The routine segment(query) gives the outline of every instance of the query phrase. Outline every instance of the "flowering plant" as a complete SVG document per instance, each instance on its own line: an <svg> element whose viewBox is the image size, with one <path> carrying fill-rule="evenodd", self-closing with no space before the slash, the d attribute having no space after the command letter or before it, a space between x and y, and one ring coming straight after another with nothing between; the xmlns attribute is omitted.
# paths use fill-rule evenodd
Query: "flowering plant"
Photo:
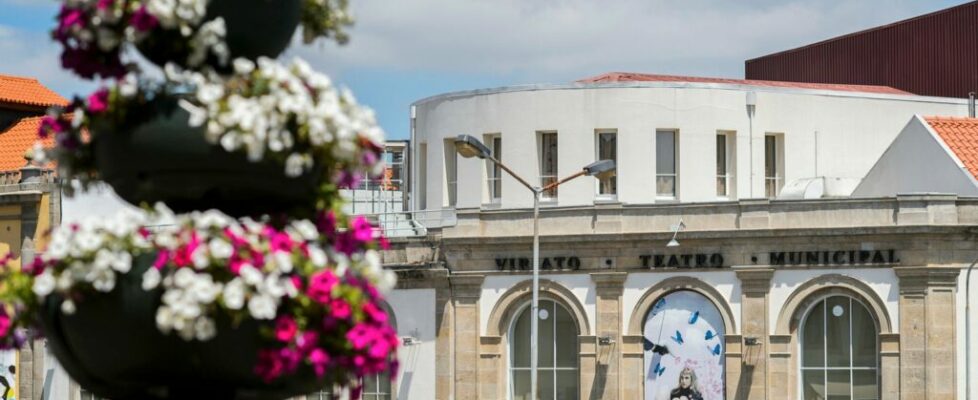
<svg viewBox="0 0 978 400"><path fill-rule="evenodd" d="M356 186L362 177L379 175L384 170L381 158L383 133L377 125L372 111L359 105L349 91L336 89L328 77L313 71L305 61L297 59L290 65L282 65L270 59L260 58L257 63L244 59L234 60L234 73L228 76L180 70L170 63L166 69L167 83L154 85L128 75L110 87L100 89L84 99L76 98L67 108L53 112L41 121L39 134L42 138L53 134L57 145L50 156L58 161L62 176L89 183L98 177L92 141L111 131L128 133L135 126L152 118L155 110L146 106L156 99L191 89L191 93L181 97L178 104L189 113L188 125L200 129L207 141L229 152L243 152L254 163L268 158L282 165L284 176L295 177L312 171L321 172L319 200L335 198L337 188ZM330 208L330 203L317 204L318 209ZM64 116L71 113L71 120Z"/></svg>
<svg viewBox="0 0 978 400"><path fill-rule="evenodd" d="M223 17L209 15L209 6L218 0L64 0L57 18L57 25L52 31L52 37L64 46L61 57L63 66L87 79L99 76L103 77L118 78L137 68L134 62L124 62L122 56L130 45L140 46L152 42L170 47L163 53L181 58L174 60L189 68L201 68L210 59L220 66L226 65L229 60L229 52L226 40L228 32ZM302 0L300 16L305 41L309 43L320 37L333 37L341 44L348 39L343 29L353 23L347 9L347 0Z"/></svg>
<svg viewBox="0 0 978 400"><path fill-rule="evenodd" d="M0 350L20 348L33 336L33 332L28 329L32 327L32 317L31 312L37 307L37 302L31 291L33 281L30 275L23 273L18 269L11 265L14 258L12 253L0 258Z"/></svg>
<svg viewBox="0 0 978 400"><path fill-rule="evenodd" d="M127 211L107 220L91 220L53 231L48 248L17 278L29 283L33 293L25 293L23 287L12 297L31 305L59 300L62 313L71 314L84 307L86 298L115 290L122 274L141 273L142 289L163 299L155 314L156 327L165 334L174 334L187 341L208 341L217 335L218 319L229 319L234 326L251 319L264 325L254 373L269 382L304 369L311 371L325 384L355 385L365 376L395 369L397 364L392 355L399 341L382 307L382 293L394 285L393 272L382 270L376 249L384 243L362 216L351 221L330 212L321 213L315 221L296 220L281 228L249 219L235 220L215 210L175 216L160 205L156 213ZM152 231L147 228L163 220L175 220L177 225ZM8 335L0 335L6 341L16 341ZM138 265L144 259L153 265Z"/></svg>

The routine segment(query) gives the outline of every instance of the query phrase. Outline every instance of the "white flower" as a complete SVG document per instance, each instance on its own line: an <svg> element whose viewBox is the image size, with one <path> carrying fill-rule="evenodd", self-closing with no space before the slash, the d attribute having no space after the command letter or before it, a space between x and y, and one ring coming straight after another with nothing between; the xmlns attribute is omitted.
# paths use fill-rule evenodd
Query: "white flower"
<svg viewBox="0 0 978 400"><path fill-rule="evenodd" d="M186 288L192 284L195 278L195 273L191 270L187 268L180 268L174 275L174 285L182 288Z"/></svg>
<svg viewBox="0 0 978 400"><path fill-rule="evenodd" d="M207 247L201 246L194 250L194 251L191 255L191 260L195 268L200 269L204 269L210 265L210 261L207 252Z"/></svg>
<svg viewBox="0 0 978 400"><path fill-rule="evenodd" d="M206 304L213 302L221 293L222 289L221 284L217 283L214 283L211 275L203 274L198 274L190 291L195 295L197 301Z"/></svg>
<svg viewBox="0 0 978 400"><path fill-rule="evenodd" d="M65 299L61 304L60 308L62 312L66 315L72 315L77 311L76 306L74 302L70 299Z"/></svg>
<svg viewBox="0 0 978 400"><path fill-rule="evenodd" d="M213 238L208 244L208 248L210 252L212 257L216 259L223 260L229 259L233 254L234 249L232 245L228 242L220 238Z"/></svg>
<svg viewBox="0 0 978 400"><path fill-rule="evenodd" d="M216 326L213 320L205 317L202 317L197 319L194 325L195 335L196 339L200 341L206 341L211 339L216 336Z"/></svg>
<svg viewBox="0 0 978 400"><path fill-rule="evenodd" d="M249 264L245 263L240 267L239 272L240 277L249 285L254 286L260 285L263 281L263 275L254 267Z"/></svg>
<svg viewBox="0 0 978 400"><path fill-rule="evenodd" d="M233 66L236 74L243 75L249 74L254 71L256 65L252 61L245 58L238 58L233 61Z"/></svg>
<svg viewBox="0 0 978 400"><path fill-rule="evenodd" d="M142 277L142 289L148 291L154 289L158 286L161 281L161 275L159 271L155 268L148 268Z"/></svg>
<svg viewBox="0 0 978 400"><path fill-rule="evenodd" d="M223 302L226 307L231 310L239 310L243 308L245 300L245 286L242 280L236 277L225 285L222 295Z"/></svg>
<svg viewBox="0 0 978 400"><path fill-rule="evenodd" d="M275 318L277 305L274 299L268 295L258 294L250 299L248 303L248 310L253 319L260 320L270 320Z"/></svg>
<svg viewBox="0 0 978 400"><path fill-rule="evenodd" d="M32 289L35 294L40 297L46 297L54 291L56 283L54 276L52 274L50 268L39 275L35 277Z"/></svg>
<svg viewBox="0 0 978 400"><path fill-rule="evenodd" d="M288 273L293 270L293 264L292 257L291 253L283 251L278 251L272 254L272 259L275 265L281 272Z"/></svg>
<svg viewBox="0 0 978 400"><path fill-rule="evenodd" d="M109 269L94 269L90 271L88 278L90 278L92 285L97 291L104 292L109 292L114 288L116 280L115 273Z"/></svg>
<svg viewBox="0 0 978 400"><path fill-rule="evenodd" d="M308 246L309 258L310 261L314 267L321 268L325 267L328 261L326 253L321 249L317 246L313 245Z"/></svg>

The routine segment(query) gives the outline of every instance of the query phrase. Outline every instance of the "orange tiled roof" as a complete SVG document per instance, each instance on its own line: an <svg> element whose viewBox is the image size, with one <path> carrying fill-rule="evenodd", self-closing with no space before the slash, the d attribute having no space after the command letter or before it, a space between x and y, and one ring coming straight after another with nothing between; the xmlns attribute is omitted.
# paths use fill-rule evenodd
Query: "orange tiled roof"
<svg viewBox="0 0 978 400"><path fill-rule="evenodd" d="M635 81L668 82L715 83L757 86L839 91L886 94L912 95L912 93L886 86L837 84L793 82L717 78L663 75L620 72L613 72L583 79L577 82L584 83L631 82Z"/></svg>
<svg viewBox="0 0 978 400"><path fill-rule="evenodd" d="M946 117L928 116L924 118L950 149L961 161L969 172L978 179L978 118Z"/></svg>
<svg viewBox="0 0 978 400"><path fill-rule="evenodd" d="M27 164L24 156L27 151L33 147L38 138L38 131L42 117L23 118L5 131L0 134L0 171L18 170ZM43 141L44 148L50 148L54 146L54 138L50 136Z"/></svg>
<svg viewBox="0 0 978 400"><path fill-rule="evenodd" d="M37 79L0 74L0 103L8 103L38 106L66 105L68 100L49 89L40 83Z"/></svg>

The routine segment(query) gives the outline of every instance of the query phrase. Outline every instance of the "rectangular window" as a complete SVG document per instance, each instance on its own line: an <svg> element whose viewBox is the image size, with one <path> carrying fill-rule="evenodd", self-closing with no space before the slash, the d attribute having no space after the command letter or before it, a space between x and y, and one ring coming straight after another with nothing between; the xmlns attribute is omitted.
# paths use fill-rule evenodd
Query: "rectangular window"
<svg viewBox="0 0 978 400"><path fill-rule="evenodd" d="M773 198L777 197L784 183L784 158L783 135L777 134L768 134L765 138L765 189L766 197Z"/></svg>
<svg viewBox="0 0 978 400"><path fill-rule="evenodd" d="M457 195L457 161L458 155L455 146L454 138L444 140L444 158L446 190L446 195L444 198L444 206L453 207L456 205Z"/></svg>
<svg viewBox="0 0 978 400"><path fill-rule="evenodd" d="M676 142L676 132L671 130L656 130L656 196L662 198L676 198L677 179L678 175L676 159Z"/></svg>
<svg viewBox="0 0 978 400"><path fill-rule="evenodd" d="M502 170L499 164L486 159L487 183L490 201L497 204L500 201L502 188L501 184ZM502 156L501 135L486 135L485 138L490 147L492 155L497 161L502 162Z"/></svg>
<svg viewBox="0 0 978 400"><path fill-rule="evenodd" d="M428 208L427 199L427 185L428 177L427 175L428 171L427 164L428 160L427 143L418 143L418 155L417 159L418 170L417 174L418 178L417 186L418 202L418 210L424 210Z"/></svg>
<svg viewBox="0 0 978 400"><path fill-rule="evenodd" d="M558 180L558 138L556 132L539 132L540 154L540 186L544 187ZM542 197L548 199L557 199L557 188L555 187L543 192Z"/></svg>
<svg viewBox="0 0 978 400"><path fill-rule="evenodd" d="M612 160L617 164L617 134L613 131L608 132L598 132L597 137L597 160ZM599 180L598 185L598 193L599 197L608 198L614 198L617 194L617 173L616 175Z"/></svg>
<svg viewBox="0 0 978 400"><path fill-rule="evenodd" d="M736 165L735 161L736 141L736 132L728 131L721 131L717 133L716 142L717 197L723 199L731 199L736 197L736 190L735 173Z"/></svg>
<svg viewBox="0 0 978 400"><path fill-rule="evenodd" d="M398 191L403 189L404 159L404 150L400 148L397 149L387 148L384 154L384 157L387 167L384 173L383 182L383 189L386 190Z"/></svg>

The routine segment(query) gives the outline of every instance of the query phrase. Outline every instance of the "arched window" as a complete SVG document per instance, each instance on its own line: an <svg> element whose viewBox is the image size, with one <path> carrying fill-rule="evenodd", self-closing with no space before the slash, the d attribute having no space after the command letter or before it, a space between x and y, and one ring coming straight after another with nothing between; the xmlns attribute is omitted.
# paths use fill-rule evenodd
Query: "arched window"
<svg viewBox="0 0 978 400"><path fill-rule="evenodd" d="M540 400L574 400L578 398L579 388L577 325L569 312L557 302L543 298L539 301L538 326L538 391ZM529 302L516 315L510 330L509 340L510 352L510 392L512 400L529 400L531 388L531 348L530 344L531 320Z"/></svg>
<svg viewBox="0 0 978 400"><path fill-rule="evenodd" d="M863 303L856 299L847 296L833 295L816 302L803 320L800 339L801 347L801 361L802 399L816 399L879 400L879 352L877 323Z"/></svg>

